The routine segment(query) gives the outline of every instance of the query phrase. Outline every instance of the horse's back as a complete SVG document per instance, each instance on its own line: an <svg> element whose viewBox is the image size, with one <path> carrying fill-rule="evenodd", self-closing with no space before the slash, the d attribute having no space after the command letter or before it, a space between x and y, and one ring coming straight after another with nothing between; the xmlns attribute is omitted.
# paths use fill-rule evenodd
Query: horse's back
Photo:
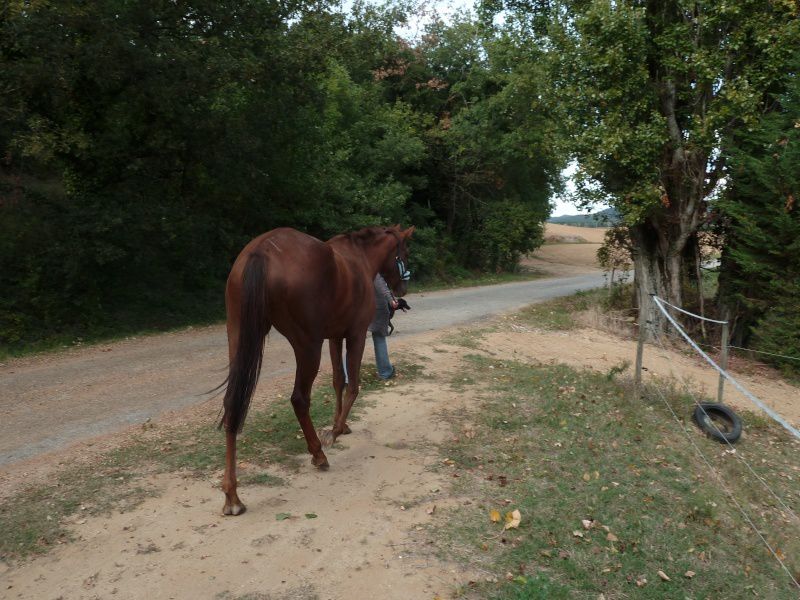
<svg viewBox="0 0 800 600"><path fill-rule="evenodd" d="M246 245L235 262L229 278L227 295L235 300L242 285L245 268L250 257L255 256L265 261L265 290L267 305L267 316L276 329L288 337L295 335L314 335L326 329L327 308L335 301L333 284L337 268L332 249L317 238L290 228L278 228L259 236Z"/></svg>

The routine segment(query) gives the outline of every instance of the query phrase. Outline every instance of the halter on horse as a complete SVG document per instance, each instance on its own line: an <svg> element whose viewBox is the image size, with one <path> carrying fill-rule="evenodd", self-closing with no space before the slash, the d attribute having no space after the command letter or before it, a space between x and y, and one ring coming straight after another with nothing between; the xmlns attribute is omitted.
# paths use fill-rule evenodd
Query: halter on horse
<svg viewBox="0 0 800 600"><path fill-rule="evenodd" d="M370 227L350 234L338 235L325 242L289 228L275 229L252 240L242 251L234 263L226 287L227 328L229 351L229 370L220 426L226 429L226 465L221 486L226 496L223 514L239 515L246 509L236 494L236 436L242 429L260 372L265 337L273 326L287 338L296 354L296 376L291 401L315 466L327 470L328 461L321 447L332 445L338 436L350 432L346 420L359 391L359 374L368 326L375 312L373 279L380 272L398 298L405 295L410 272L406 268L407 252L406 243L415 229ZM337 399L333 427L317 434L309 414L311 389L319 368L323 339L328 339L332 365L342 365L342 341L347 340L347 391L343 402L344 375L341 369L333 368L333 384Z"/></svg>

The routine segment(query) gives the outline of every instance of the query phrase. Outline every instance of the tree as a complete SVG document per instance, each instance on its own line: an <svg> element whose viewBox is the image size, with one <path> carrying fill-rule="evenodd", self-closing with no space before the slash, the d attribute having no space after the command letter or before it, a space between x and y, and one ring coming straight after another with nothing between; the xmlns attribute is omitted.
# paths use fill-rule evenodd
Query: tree
<svg viewBox="0 0 800 600"><path fill-rule="evenodd" d="M684 258L708 212L708 205L725 170L727 155L722 145L734 129L755 127L771 92L784 73L799 38L797 3L780 0L658 0L568 0L524 3L531 13L527 21L517 9L517 22L531 23L530 31L541 30L542 14L548 18L547 43L553 63L553 102L562 109L565 143L579 165L579 193L587 204L602 198L618 209L630 229L634 245L634 267L639 304L652 292L679 306L684 301Z"/></svg>
<svg viewBox="0 0 800 600"><path fill-rule="evenodd" d="M723 250L724 271L720 283L720 299L732 309L731 313L738 319L735 333L742 343L763 351L800 357L800 314L797 309L800 296L800 143L800 77L798 69L793 69L787 79L787 92L779 96L774 110L765 116L757 129L737 133L729 142L729 183L718 207L724 226L725 244ZM767 360L783 366L796 364L765 356Z"/></svg>
<svg viewBox="0 0 800 600"><path fill-rule="evenodd" d="M495 270L516 268L519 256L541 244L543 223L548 215L550 197L560 184L559 173L563 160L552 140L555 128L552 115L541 101L544 71L535 60L520 61L524 52L509 39L483 26L468 15L460 15L450 24L434 20L418 44L381 70L379 75L391 90L420 113L429 116L425 137L428 159L423 167L427 185L412 196L415 207L428 210L429 217L442 223L445 234L450 238L459 263L467 267Z"/></svg>

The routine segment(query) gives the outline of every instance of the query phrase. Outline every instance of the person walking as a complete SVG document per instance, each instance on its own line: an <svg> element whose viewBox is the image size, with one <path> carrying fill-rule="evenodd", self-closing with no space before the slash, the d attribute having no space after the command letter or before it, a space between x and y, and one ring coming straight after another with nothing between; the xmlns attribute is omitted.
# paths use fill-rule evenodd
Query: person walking
<svg viewBox="0 0 800 600"><path fill-rule="evenodd" d="M388 349L386 338L389 334L390 318L399 305L397 300L392 293L387 283L381 275L377 274L374 280L374 287L376 310L374 317L368 328L372 335L377 369L379 378L385 380L392 378L394 374L394 368L389 358Z"/></svg>
<svg viewBox="0 0 800 600"><path fill-rule="evenodd" d="M376 313L368 328L372 335L377 369L379 378L383 380L391 379L396 372L389 358L386 338L390 333L390 320L395 310L399 308L404 311L410 309L407 303L399 301L395 298L383 277L378 273L373 281L376 307ZM346 352L342 355L345 383L348 383Z"/></svg>

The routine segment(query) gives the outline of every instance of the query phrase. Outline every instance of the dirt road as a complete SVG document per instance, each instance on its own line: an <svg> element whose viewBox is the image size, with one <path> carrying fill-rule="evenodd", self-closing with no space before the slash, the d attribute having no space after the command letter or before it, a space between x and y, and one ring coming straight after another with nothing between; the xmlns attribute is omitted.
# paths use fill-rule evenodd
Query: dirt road
<svg viewBox="0 0 800 600"><path fill-rule="evenodd" d="M221 517L220 470L199 477L182 471L144 477L126 484L145 487L152 496L135 506L93 515L79 509L63 520L73 542L53 545L45 556L13 562L0 561L0 597L23 599L57 598L84 599L205 598L219 600L446 599L468 597L470 581L499 581L493 565L445 563L447 537L435 534L458 507L475 502L468 493L454 491L455 476L441 453L455 435L451 415L468 415L476 404L477 387L462 389L453 384L464 376L465 356L479 351L493 357L533 363L562 362L603 372L633 356L635 343L594 330L540 331L499 318L496 327L484 334L477 348L461 346L438 328L478 320L492 313L599 283L597 275L434 293L409 299L415 312L398 319L398 338L392 342L394 352L424 366L425 376L409 382L398 380L374 392L373 401L354 425L354 431L329 451L331 471L317 472L302 454L303 467L296 471L269 464L270 473L283 479L283 485L244 484L239 488L249 512L237 518ZM56 407L60 402L74 410L78 399L92 398L81 418L100 431L122 426L131 415L159 414L166 402L200 405L180 414L196 413L194 421L207 423L216 411L216 402L203 401L195 394L220 381L225 345L222 327L211 327L19 361L2 369L37 383L42 402L29 411L63 437L81 427L78 421L60 426L72 413ZM285 401L294 361L277 335L268 343L268 366L257 390L256 405ZM700 381L708 369L685 355L647 350L648 375ZM39 430L21 407L7 401L10 378L4 376L3 415L13 410L18 419L16 428L2 417L2 437ZM75 449L7 465L6 474L32 462L72 464ZM796 389L761 381L775 396L764 395L771 405L789 407ZM0 466L0 490L30 480L29 472L6 482ZM261 471L258 465L239 463L239 477ZM113 407L117 416L94 423L91 417L110 414ZM39 444L68 443L44 436Z"/></svg>
<svg viewBox="0 0 800 600"><path fill-rule="evenodd" d="M138 338L11 361L0 365L0 467L60 449L74 442L112 432L157 416L165 411L180 409L200 402L208 396L204 394L224 380L227 361L225 327L218 325ZM502 311L601 285L602 275L594 273L500 285L443 291L408 296L413 312L395 319L397 329L393 340L483 319ZM274 331L268 340L262 376L264 380L294 372L294 358L286 340Z"/></svg>

